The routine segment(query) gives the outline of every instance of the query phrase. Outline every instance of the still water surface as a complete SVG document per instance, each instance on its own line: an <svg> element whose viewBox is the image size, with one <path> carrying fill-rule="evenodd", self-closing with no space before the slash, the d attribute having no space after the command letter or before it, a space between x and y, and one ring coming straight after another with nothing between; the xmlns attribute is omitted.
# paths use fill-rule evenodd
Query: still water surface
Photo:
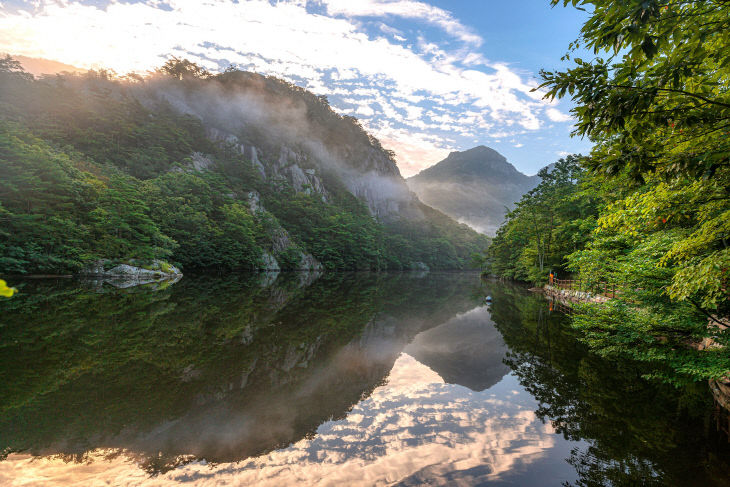
<svg viewBox="0 0 730 487"><path fill-rule="evenodd" d="M730 485L728 438L718 431L712 400L704 384L681 390L645 382L631 364L612 363L588 354L567 328L564 316L550 311L547 301L515 285L481 281L472 273L372 274L188 277L164 289L116 289L108 285L67 281L31 281L20 283L21 294L0 304L0 485L128 485L145 486L194 485L487 485L491 486L612 485Z"/></svg>

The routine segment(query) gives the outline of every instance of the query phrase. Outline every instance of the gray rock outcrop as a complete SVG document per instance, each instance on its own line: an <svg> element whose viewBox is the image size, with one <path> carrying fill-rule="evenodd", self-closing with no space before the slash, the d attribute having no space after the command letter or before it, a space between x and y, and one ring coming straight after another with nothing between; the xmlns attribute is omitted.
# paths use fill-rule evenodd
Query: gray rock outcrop
<svg viewBox="0 0 730 487"><path fill-rule="evenodd" d="M259 270L279 272L281 266L277 257L293 249L297 249L300 256L298 263L290 270L321 271L323 267L311 254L301 251L292 239L289 233L280 225L276 219L271 216L269 223L270 227L268 231L271 243L270 251L265 252L262 257L263 265ZM253 215L260 218L266 216L267 213L260 200L260 195L255 191L250 191L247 196L249 209Z"/></svg>
<svg viewBox="0 0 730 487"><path fill-rule="evenodd" d="M279 265L277 261L271 253L264 251L262 254L261 259L262 263L261 264L260 270L267 271L272 271L277 272L281 270Z"/></svg>
<svg viewBox="0 0 730 487"><path fill-rule="evenodd" d="M131 260L126 263L113 265L112 260L102 259L93 262L80 272L80 276L96 281L101 285L108 284L118 288L127 288L144 285L151 285L165 282L169 285L182 279L182 272L176 267L161 260L154 260L149 263L143 263Z"/></svg>
<svg viewBox="0 0 730 487"><path fill-rule="evenodd" d="M193 168L197 171L201 171L210 169L215 163L212 159L199 152L194 152L191 156Z"/></svg>
<svg viewBox="0 0 730 487"><path fill-rule="evenodd" d="M260 152L255 146L241 142L239 138L232 134L213 127L207 128L207 135L211 140L224 143L229 144L242 155L251 162L253 166L263 178L267 177L265 168L259 157Z"/></svg>

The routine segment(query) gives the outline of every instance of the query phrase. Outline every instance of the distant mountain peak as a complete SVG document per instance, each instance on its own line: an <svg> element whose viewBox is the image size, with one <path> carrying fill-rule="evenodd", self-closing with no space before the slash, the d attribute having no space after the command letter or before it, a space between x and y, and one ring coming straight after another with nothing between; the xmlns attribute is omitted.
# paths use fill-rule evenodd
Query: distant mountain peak
<svg viewBox="0 0 730 487"><path fill-rule="evenodd" d="M449 154L449 156L468 155L494 155L506 160L499 152L491 148L484 145L480 145L473 148L462 151L454 151Z"/></svg>
<svg viewBox="0 0 730 487"><path fill-rule="evenodd" d="M512 180L529 178L520 172L501 154L495 150L483 145L463 151L455 151L450 153L447 158L415 175L411 179L415 180L439 178L460 179L478 177L492 180L505 178Z"/></svg>
<svg viewBox="0 0 730 487"><path fill-rule="evenodd" d="M482 145L463 151L451 152L445 159L412 177L407 180L409 187L427 204L484 233L494 234L503 220L507 207L512 207L524 193L535 187L539 182L539 177L525 175L515 168L502 154L487 146Z"/></svg>
<svg viewBox="0 0 730 487"><path fill-rule="evenodd" d="M58 74L63 72L74 73L82 73L87 71L86 69L63 63L53 60L42 58L37 58L18 55L13 55L13 58L21 63L21 65L25 71L35 76L50 75Z"/></svg>

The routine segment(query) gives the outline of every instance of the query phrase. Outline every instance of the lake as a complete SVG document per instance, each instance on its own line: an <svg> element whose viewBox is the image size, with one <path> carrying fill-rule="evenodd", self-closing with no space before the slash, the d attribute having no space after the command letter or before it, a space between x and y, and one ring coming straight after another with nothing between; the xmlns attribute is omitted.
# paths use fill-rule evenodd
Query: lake
<svg viewBox="0 0 730 487"><path fill-rule="evenodd" d="M614 363L589 354L569 328L568 321L542 297L513 284L484 281L475 273L360 273L321 275L291 273L276 275L187 276L173 285L120 289L97 281L29 280L13 283L21 292L0 305L0 485L129 485L142 486L195 485L425 485L554 486L633 485L709 486L730 484L730 445L722 427L728 416L718 413L705 383L681 389L642 380L640 369L629 363Z"/></svg>

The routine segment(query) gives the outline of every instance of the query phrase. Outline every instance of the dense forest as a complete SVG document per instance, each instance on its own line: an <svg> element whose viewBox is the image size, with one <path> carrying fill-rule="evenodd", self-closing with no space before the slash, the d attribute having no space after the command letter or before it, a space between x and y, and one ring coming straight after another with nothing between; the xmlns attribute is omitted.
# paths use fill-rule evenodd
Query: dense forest
<svg viewBox="0 0 730 487"><path fill-rule="evenodd" d="M730 357L726 348L730 337L723 324L730 314L730 38L730 6L725 2L636 1L552 1L558 3L590 6L590 15L566 59L574 64L564 71L541 72L548 98L571 97L575 103L576 136L588 137L596 145L588 157L570 156L540 173L542 183L522 198L498 233L484 260L489 274L544 284L550 273L578 279L589 289L605 282L617 288L617 297L606 305L582 307L573 322L593 349L603 354L628 356L657 366L650 374L671 381L689 379L724 379L730 367ZM579 49L592 51L597 57L588 61L575 56ZM695 350L708 337L715 343L708 350Z"/></svg>
<svg viewBox="0 0 730 487"><path fill-rule="evenodd" d="M173 59L146 79L135 75L121 77L105 71L34 78L9 56L0 62L0 274L53 274L78 272L91 262L104 258L108 262L163 260L190 269L366 269L465 268L473 253L485 247L488 239L407 195L396 195L404 201L379 199L368 186L356 196L352 188L374 176L393 186L406 188L390 154L351 117L339 116L323 98L284 81L232 69L214 76L186 60ZM239 105L252 116L247 121L231 108Z"/></svg>

